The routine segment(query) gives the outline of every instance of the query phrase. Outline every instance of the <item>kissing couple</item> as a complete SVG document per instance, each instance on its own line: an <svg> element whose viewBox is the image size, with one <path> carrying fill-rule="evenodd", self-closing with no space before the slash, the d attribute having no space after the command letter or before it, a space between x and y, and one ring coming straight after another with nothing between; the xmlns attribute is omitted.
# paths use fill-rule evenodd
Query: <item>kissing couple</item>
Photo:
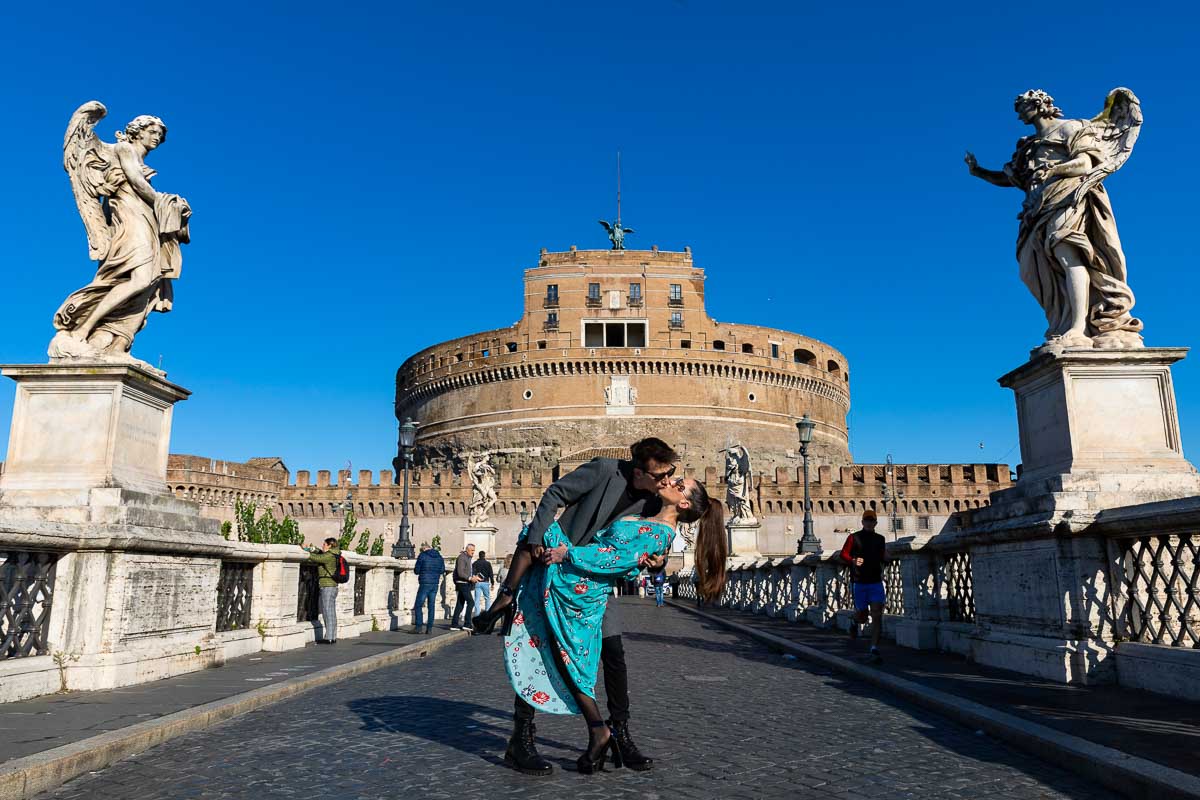
<svg viewBox="0 0 1200 800"><path fill-rule="evenodd" d="M534 709L559 714L582 714L588 726L588 749L577 761L580 773L602 771L611 751L614 766L648 770L654 762L639 751L629 731L630 700L618 605L608 603L613 587L645 568L655 573L664 569L678 525L700 522L695 547L698 593L705 599L715 599L723 589L728 548L725 535L723 507L698 480L675 476L677 455L664 441L650 437L633 444L630 459L596 458L557 480L547 490L519 539L509 572L490 608L474 617L475 633L490 633L499 621L503 627L505 665L514 689L514 729L505 754L505 763L525 774L546 776L554 767L538 754L535 743ZM594 689L599 665L603 662L609 719L599 713Z"/></svg>

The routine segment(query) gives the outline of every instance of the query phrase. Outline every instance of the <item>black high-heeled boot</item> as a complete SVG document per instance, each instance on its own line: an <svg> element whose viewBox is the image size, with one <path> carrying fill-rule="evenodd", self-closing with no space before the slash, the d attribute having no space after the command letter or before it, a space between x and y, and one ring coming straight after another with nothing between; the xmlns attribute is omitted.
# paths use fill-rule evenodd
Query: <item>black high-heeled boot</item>
<svg viewBox="0 0 1200 800"><path fill-rule="evenodd" d="M498 589L497 603L487 610L475 615L473 619L473 634L482 635L490 634L499 620L503 619L501 630L501 635L508 635L511 631L516 608L514 591L509 587L502 584ZM503 606L497 607L502 596L509 596L509 602Z"/></svg>
<svg viewBox="0 0 1200 800"><path fill-rule="evenodd" d="M583 755L577 760L577 770L582 774L592 774L599 771L604 771L609 752L611 751L615 767L620 768L622 764L621 757L616 745L615 737L610 730L608 739L595 750L590 745ZM588 724L590 728L606 728L606 722L602 721Z"/></svg>
<svg viewBox="0 0 1200 800"><path fill-rule="evenodd" d="M510 739L504 757L504 763L523 774L542 777L550 775L553 771L553 765L540 756L536 749L535 740L535 726L532 721L514 717L514 731Z"/></svg>
<svg viewBox="0 0 1200 800"><path fill-rule="evenodd" d="M624 765L634 770L641 771L652 769L653 759L642 754L633 740L629 730L627 721L619 722L610 720L608 723L612 732L616 748Z"/></svg>

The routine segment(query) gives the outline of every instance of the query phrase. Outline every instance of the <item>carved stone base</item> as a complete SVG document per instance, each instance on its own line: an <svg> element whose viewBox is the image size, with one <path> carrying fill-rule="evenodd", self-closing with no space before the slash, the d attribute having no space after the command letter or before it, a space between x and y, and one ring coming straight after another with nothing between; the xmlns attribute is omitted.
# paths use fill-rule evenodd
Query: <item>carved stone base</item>
<svg viewBox="0 0 1200 800"><path fill-rule="evenodd" d="M484 526L468 526L463 529L463 547L473 543L476 547L476 558L480 551L487 553L489 558L496 558L496 535L499 528L485 524Z"/></svg>
<svg viewBox="0 0 1200 800"><path fill-rule="evenodd" d="M758 543L758 535L761 525L757 523L752 525L734 524L727 525L729 537L729 547L730 555L742 558L757 558L760 554Z"/></svg>
<svg viewBox="0 0 1200 800"><path fill-rule="evenodd" d="M978 522L1029 514L1062 513L1085 514L1105 508L1178 498L1200 493L1200 473L1183 457L1170 366L1185 357L1187 348L1142 348L1119 350L1071 350L1037 355L1024 365L1002 377L999 383L1015 392L1023 463L1020 478L1013 487L992 494L992 507L971 515Z"/></svg>
<svg viewBox="0 0 1200 800"><path fill-rule="evenodd" d="M4 472L0 479L0 491L5 503L44 505L88 505L90 489L119 488L150 494L167 495L166 472L173 403L187 398L190 392L139 366L123 364L73 362L38 365L9 365L0 367L0 373L18 382Z"/></svg>

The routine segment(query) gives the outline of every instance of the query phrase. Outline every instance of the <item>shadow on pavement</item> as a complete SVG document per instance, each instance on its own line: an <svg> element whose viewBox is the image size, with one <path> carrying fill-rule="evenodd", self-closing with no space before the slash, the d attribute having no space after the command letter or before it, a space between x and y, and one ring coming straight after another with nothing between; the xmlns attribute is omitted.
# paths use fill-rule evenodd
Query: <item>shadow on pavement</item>
<svg viewBox="0 0 1200 800"><path fill-rule="evenodd" d="M500 764L512 729L512 715L484 705L425 696L388 696L350 701L346 706L361 718L364 731L401 734L415 737L456 749L494 764ZM538 744L562 748L570 746L538 736Z"/></svg>
<svg viewBox="0 0 1200 800"><path fill-rule="evenodd" d="M1007 745L984 735L978 735L962 725L870 685L840 675L822 666L793 657L786 657L781 650L757 641L708 620L693 618L700 627L713 634L723 634L734 641L711 641L693 637L627 631L622 635L626 640L658 646L679 646L734 655L752 661L771 664L783 670L793 670L824 678L829 691L840 696L837 702L841 704L872 701L883 703L913 718L912 730L939 746L968 758L1013 768L1047 784L1067 797L1091 800L1104 792L1093 787L1080 787L1083 779L1071 773L1057 771L1048 775L1044 768L1033 771L1029 770L1030 757L1012 749ZM996 747L1002 748L1003 757L996 758ZM881 750L886 750L886 743L877 743ZM971 788L962 787L967 797Z"/></svg>

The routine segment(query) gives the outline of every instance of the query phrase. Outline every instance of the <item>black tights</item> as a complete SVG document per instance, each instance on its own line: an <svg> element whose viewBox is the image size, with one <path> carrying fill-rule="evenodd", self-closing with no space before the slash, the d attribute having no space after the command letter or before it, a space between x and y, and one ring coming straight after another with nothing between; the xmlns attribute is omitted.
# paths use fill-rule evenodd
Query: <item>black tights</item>
<svg viewBox="0 0 1200 800"><path fill-rule="evenodd" d="M561 677L571 693L588 725L589 735L589 749L598 751L599 745L608 740L609 733L595 699L582 692L576 685L567 668L560 658L553 658ZM515 601L515 591L534 563L533 547L523 542L517 545L503 585L508 591L500 591L490 609L501 608ZM553 635L548 632L551 642L551 652L564 652L553 639Z"/></svg>

